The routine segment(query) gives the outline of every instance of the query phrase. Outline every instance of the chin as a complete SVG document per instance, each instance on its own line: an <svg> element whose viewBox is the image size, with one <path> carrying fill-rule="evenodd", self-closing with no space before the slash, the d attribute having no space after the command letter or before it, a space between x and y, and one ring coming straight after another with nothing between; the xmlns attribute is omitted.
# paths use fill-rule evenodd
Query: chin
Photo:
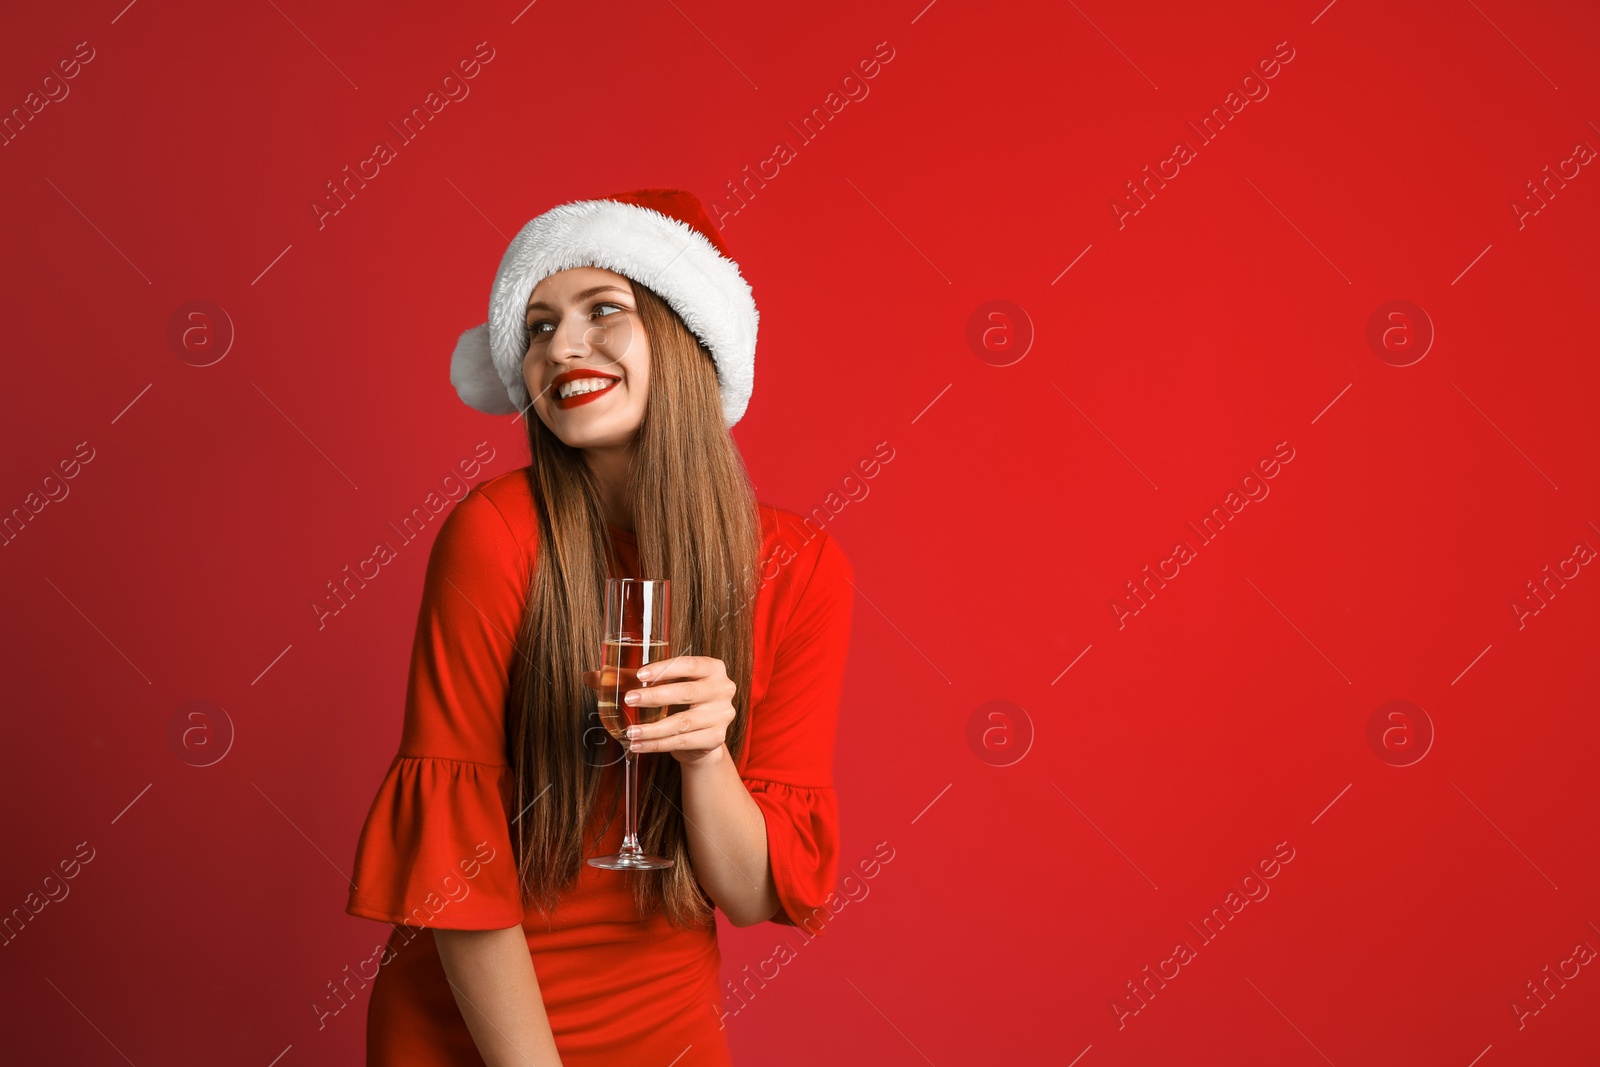
<svg viewBox="0 0 1600 1067"><path fill-rule="evenodd" d="M586 419L580 414L580 418L573 420L564 419L555 426L550 426L553 433L567 445L574 448L612 447L627 442L637 429L638 420L631 420L620 412L609 417ZM567 414L559 411L557 416Z"/></svg>

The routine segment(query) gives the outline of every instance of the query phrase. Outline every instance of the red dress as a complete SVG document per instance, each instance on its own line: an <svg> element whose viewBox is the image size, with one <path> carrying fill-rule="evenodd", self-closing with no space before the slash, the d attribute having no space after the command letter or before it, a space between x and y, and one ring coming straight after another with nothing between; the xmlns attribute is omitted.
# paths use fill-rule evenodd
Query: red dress
<svg viewBox="0 0 1600 1067"><path fill-rule="evenodd" d="M526 468L481 482L446 517L431 551L412 655L401 743L361 830L348 913L396 924L381 955L368 1010L368 1065L478 1064L482 1061L449 987L429 929L489 930L522 925L555 1041L566 1067L623 1063L717 1065L730 1063L723 1029L716 929L677 930L659 913L641 921L632 898L630 875L582 865L578 884L559 901L554 924L519 899L510 830L513 777L505 741L509 668L535 566L538 526ZM853 600L852 567L835 541L788 512L761 503L763 581L756 598L751 717L738 774L764 815L771 866L782 907L773 920L821 932L837 868L837 806L832 784L832 752ZM610 534L626 576L638 576L634 535L612 525ZM618 851L622 833L620 810L597 854ZM607 790L619 788L619 760L604 780ZM611 807L605 793L596 819Z"/></svg>

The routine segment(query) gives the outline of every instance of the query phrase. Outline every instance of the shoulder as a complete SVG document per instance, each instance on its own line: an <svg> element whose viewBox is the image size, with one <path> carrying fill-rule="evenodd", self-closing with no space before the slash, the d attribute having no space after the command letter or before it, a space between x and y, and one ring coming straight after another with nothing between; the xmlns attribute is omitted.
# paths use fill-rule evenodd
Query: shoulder
<svg viewBox="0 0 1600 1067"><path fill-rule="evenodd" d="M497 512L508 528L520 540L527 540L537 534L537 519L532 489L529 479L529 468L523 467L477 483L469 493L469 498L475 496Z"/></svg>
<svg viewBox="0 0 1600 1067"><path fill-rule="evenodd" d="M763 547L759 564L762 583L771 585L781 614L791 611L802 598L848 596L853 590L853 568L840 542L813 519L761 501L758 505L763 531Z"/></svg>
<svg viewBox="0 0 1600 1067"><path fill-rule="evenodd" d="M432 557L442 565L454 570L463 568L514 571L525 579L532 576L533 553L537 540L535 504L525 467L480 482L474 485L445 519L432 550Z"/></svg>

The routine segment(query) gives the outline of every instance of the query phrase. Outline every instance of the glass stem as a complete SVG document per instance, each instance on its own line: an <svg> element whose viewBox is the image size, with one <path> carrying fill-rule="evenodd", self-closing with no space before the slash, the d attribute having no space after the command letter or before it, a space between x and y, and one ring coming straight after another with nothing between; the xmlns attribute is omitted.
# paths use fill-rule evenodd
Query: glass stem
<svg viewBox="0 0 1600 1067"><path fill-rule="evenodd" d="M624 775L625 793L625 834L621 852L628 853L636 853L640 851L637 839L636 795L637 791L637 755L630 751L625 754L625 771Z"/></svg>

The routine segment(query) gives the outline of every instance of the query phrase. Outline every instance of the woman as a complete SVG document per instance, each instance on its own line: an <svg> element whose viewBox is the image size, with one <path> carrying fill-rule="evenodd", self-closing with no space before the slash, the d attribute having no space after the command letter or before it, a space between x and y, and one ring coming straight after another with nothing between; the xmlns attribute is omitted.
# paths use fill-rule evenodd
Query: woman
<svg viewBox="0 0 1600 1067"><path fill-rule="evenodd" d="M729 429L743 414L752 389L757 313L748 287L697 199L680 191L651 190L558 206L528 223L508 247L492 291L489 323L461 335L450 374L462 399L482 412L525 415L531 465L477 484L442 524L430 556L412 656L402 740L361 832L348 912L396 924L378 960L367 1026L368 1064L675 1064L728 1064L713 908L736 926L771 921L821 933L837 868L837 808L831 782L833 736L848 642L853 585L850 564L833 539L792 514L756 501ZM598 724L595 698L606 576L672 580L672 657L638 694L673 713L635 730L640 759L639 844L676 861L668 870L623 873L590 867L584 858L619 851L621 749Z"/></svg>

